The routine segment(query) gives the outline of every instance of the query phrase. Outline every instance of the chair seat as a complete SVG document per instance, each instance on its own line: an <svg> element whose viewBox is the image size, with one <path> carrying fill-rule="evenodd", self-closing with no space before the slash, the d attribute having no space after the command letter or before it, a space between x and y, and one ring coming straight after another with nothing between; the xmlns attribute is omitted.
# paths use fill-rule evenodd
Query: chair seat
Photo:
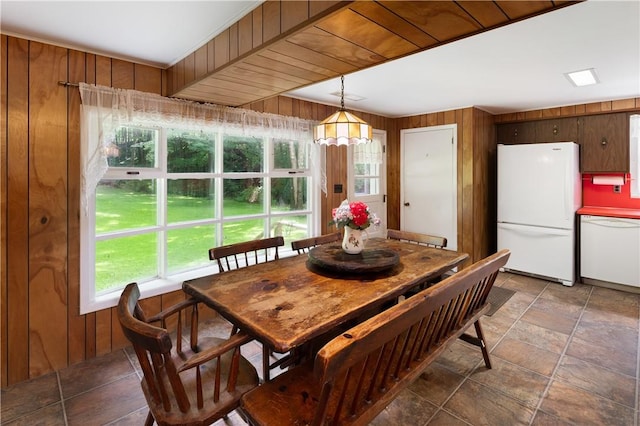
<svg viewBox="0 0 640 426"><path fill-rule="evenodd" d="M190 401L194 401L187 413L181 413L172 393L169 395L172 406L171 411L165 411L161 404L155 404L145 381L140 382L149 407L156 417L157 424L189 425L209 425L237 407L241 396L258 385L259 381L257 371L246 358L241 357L235 392L220 392L220 399L217 403L213 403L213 394L203 394L204 408L200 410L196 406L197 396L197 384L195 368L180 372L182 382ZM213 383L217 363L213 360L201 365L201 378L204 383ZM172 357L176 365L180 365L183 361L196 354L187 347L181 354L172 349ZM224 343L226 339L211 337L202 340L199 346L203 348L216 346ZM232 352L227 352L221 358L221 367L223 372L229 371L232 356ZM221 379L221 389L226 389L228 375L222 374ZM172 389L168 378L165 373L163 380L167 389Z"/></svg>
<svg viewBox="0 0 640 426"><path fill-rule="evenodd" d="M299 366L295 367L260 385L260 392L247 392L242 399L242 410L246 409L245 415L250 414L250 424L263 425L274 424L275 419L279 425L311 425L314 417L322 389L317 385L318 381L313 372L313 358ZM265 407L264 395L278 395L269 401L269 406ZM304 398L304 404L300 404L300 398Z"/></svg>

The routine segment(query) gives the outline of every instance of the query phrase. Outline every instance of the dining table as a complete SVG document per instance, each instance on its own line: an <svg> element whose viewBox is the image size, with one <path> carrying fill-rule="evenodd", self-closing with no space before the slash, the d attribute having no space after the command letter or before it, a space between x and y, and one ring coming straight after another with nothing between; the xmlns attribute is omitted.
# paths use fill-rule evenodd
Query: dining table
<svg viewBox="0 0 640 426"><path fill-rule="evenodd" d="M339 242L319 246L306 253L202 277L182 282L184 292L215 310L230 322L276 352L285 353L357 320L365 319L367 313L376 312L398 300L407 290L438 277L462 265L470 257L465 253L382 238L373 238L367 241L365 250L360 254L345 254Z"/></svg>

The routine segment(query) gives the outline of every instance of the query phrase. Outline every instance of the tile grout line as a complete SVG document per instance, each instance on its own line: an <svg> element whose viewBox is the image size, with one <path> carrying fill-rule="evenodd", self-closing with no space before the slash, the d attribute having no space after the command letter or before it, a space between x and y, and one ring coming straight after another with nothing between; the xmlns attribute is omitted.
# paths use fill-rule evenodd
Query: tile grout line
<svg viewBox="0 0 640 426"><path fill-rule="evenodd" d="M63 417L65 426L68 426L68 420L66 411L66 407L62 391L62 387L60 378L59 373L60 372L56 371L56 376L60 397L60 401L62 409Z"/></svg>
<svg viewBox="0 0 640 426"><path fill-rule="evenodd" d="M534 412L543 411L545 410L539 410L544 400L548 395L549 390L551 386L555 379L556 374L565 356L569 346L573 338L583 316L587 306L595 289L591 285L588 296L582 308L570 335L569 336L561 354L550 376L549 382L545 388L536 408ZM530 426L533 422L533 418L530 424ZM555 417L557 416L551 414Z"/></svg>
<svg viewBox="0 0 640 426"><path fill-rule="evenodd" d="M126 348L122 348L121 350L123 351L126 357L134 371L140 380L142 380L143 379L143 375L139 373L138 369L134 363L133 359L126 350Z"/></svg>

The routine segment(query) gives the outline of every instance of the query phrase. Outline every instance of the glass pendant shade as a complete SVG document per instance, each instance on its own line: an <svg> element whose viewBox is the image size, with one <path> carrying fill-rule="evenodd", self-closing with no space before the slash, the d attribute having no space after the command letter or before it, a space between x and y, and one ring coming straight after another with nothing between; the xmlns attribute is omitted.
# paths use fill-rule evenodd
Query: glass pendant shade
<svg viewBox="0 0 640 426"><path fill-rule="evenodd" d="M346 111L341 109L321 122L314 130L314 142L329 145L348 145L371 142L372 138L372 127L356 116Z"/></svg>
<svg viewBox="0 0 640 426"><path fill-rule="evenodd" d="M372 129L370 125L355 115L348 112L344 109L344 75L341 78L342 83L341 94L341 108L336 112L324 120L314 128L314 142L319 144L332 145L351 145L363 143L367 143L372 141Z"/></svg>

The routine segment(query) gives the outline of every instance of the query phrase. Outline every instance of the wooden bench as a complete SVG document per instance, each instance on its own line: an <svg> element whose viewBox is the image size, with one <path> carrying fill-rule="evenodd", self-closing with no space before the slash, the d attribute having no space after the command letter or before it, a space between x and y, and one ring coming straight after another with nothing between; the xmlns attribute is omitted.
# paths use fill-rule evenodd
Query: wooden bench
<svg viewBox="0 0 640 426"><path fill-rule="evenodd" d="M491 366L479 320L488 309L487 296L501 267L505 265L510 254L508 250L503 250L480 261L406 300L356 326L336 337L319 350L315 359L292 369L248 392L242 397L240 412L251 425L364 425L374 419L393 399L422 373L428 365L459 337L481 348L487 369ZM463 333L473 324L477 337Z"/></svg>

